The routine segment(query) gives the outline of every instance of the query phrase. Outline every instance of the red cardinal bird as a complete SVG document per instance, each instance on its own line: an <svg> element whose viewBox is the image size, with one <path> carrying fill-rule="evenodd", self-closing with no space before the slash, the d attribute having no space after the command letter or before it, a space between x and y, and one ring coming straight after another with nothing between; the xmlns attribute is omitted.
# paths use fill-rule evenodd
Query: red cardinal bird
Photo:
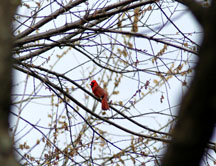
<svg viewBox="0 0 216 166"><path fill-rule="evenodd" d="M96 81L97 80L93 80L90 84L90 85L95 96L99 98L102 98L102 110L107 110L109 109L108 100L108 94L105 90L100 87Z"/></svg>

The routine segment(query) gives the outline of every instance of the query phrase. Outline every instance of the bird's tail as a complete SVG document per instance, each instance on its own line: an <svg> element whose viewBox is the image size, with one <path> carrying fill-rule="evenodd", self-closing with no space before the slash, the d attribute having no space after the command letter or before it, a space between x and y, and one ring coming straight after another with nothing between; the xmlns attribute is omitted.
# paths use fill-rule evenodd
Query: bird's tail
<svg viewBox="0 0 216 166"><path fill-rule="evenodd" d="M102 101L102 110L108 110L109 108L109 106L107 96L103 96L101 103Z"/></svg>

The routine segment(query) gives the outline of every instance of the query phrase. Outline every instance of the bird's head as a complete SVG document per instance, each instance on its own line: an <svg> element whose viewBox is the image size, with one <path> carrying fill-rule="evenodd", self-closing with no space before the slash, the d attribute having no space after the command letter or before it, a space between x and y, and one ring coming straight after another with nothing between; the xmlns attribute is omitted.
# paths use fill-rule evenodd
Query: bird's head
<svg viewBox="0 0 216 166"><path fill-rule="evenodd" d="M96 81L97 80L92 80L90 84L91 88L92 88L97 85L98 85Z"/></svg>

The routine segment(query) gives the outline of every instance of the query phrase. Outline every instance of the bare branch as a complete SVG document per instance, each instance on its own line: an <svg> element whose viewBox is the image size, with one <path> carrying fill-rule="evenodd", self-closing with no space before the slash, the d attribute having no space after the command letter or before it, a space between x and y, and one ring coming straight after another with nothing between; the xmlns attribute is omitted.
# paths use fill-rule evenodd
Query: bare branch
<svg viewBox="0 0 216 166"><path fill-rule="evenodd" d="M52 20L59 16L61 14L68 11L72 8L86 1L87 0L77 0L75 1L71 1L66 5L52 13L48 16L41 20L37 23L24 31L19 34L15 37L15 40L22 38L28 35L42 26Z"/></svg>

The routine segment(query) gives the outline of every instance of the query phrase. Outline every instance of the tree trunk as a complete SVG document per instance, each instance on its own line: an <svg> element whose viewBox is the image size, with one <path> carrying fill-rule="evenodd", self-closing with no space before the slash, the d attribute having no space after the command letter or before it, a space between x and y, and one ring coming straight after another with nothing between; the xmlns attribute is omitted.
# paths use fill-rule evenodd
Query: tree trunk
<svg viewBox="0 0 216 166"><path fill-rule="evenodd" d="M17 0L1 0L0 3L0 24L1 22L0 31L0 89L0 143L0 165L5 166L14 166L18 165L13 154L12 147L12 142L8 134L8 128L9 126L8 121L9 113L11 106L11 99L12 71L12 56L11 52L12 44L12 24L13 16L19 1Z"/></svg>
<svg viewBox="0 0 216 166"><path fill-rule="evenodd" d="M216 86L215 82L216 78L216 51L215 47L216 31L216 26L215 22L216 14L216 10L215 1L212 1L211 7L202 11L198 12L197 8L193 11L193 6L189 6L189 7L198 19L202 26L204 31L204 36L200 51L199 52L199 61L196 67L196 72L190 88L183 100L181 106L177 123L174 129L173 134L172 143L168 145L168 148L162 163L162 166L181 166L186 165L195 166L199 165L208 142L213 132L216 120ZM195 6L200 8L202 10L201 6Z"/></svg>

